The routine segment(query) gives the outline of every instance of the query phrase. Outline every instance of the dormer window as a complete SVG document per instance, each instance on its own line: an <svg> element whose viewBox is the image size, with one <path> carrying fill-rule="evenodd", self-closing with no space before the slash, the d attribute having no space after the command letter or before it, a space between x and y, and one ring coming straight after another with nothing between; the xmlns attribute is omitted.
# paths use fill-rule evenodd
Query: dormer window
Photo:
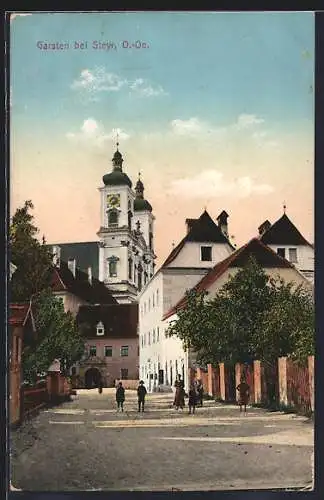
<svg viewBox="0 0 324 500"><path fill-rule="evenodd" d="M104 335L104 326L102 322L100 321L97 325L96 330L97 336L100 336Z"/></svg>
<svg viewBox="0 0 324 500"><path fill-rule="evenodd" d="M280 257L285 258L285 248L277 248L277 253Z"/></svg>

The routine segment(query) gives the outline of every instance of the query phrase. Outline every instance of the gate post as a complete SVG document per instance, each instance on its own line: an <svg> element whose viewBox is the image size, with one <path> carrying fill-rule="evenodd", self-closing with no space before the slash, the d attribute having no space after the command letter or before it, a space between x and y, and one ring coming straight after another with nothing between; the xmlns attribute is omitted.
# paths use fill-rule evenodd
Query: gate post
<svg viewBox="0 0 324 500"><path fill-rule="evenodd" d="M225 381L225 366L223 362L221 363L219 363L219 371L220 389L220 398L224 401L226 400Z"/></svg>
<svg viewBox="0 0 324 500"><path fill-rule="evenodd" d="M259 402L260 404L262 399L261 384L261 363L259 360L255 360L253 364L254 364L254 370L253 368L254 376L254 402L258 404Z"/></svg>
<svg viewBox="0 0 324 500"><path fill-rule="evenodd" d="M279 358L278 359L278 366L279 388L279 403L284 405L287 406L288 404L287 383L287 358L285 357L281 357Z"/></svg>

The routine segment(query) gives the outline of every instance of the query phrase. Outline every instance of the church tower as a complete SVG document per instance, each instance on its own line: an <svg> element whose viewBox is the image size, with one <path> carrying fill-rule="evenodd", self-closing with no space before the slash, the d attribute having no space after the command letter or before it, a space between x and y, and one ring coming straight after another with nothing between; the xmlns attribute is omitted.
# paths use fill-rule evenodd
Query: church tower
<svg viewBox="0 0 324 500"><path fill-rule="evenodd" d="M111 172L103 176L104 186L99 188L101 196L101 217L100 228L97 234L99 238L99 278L112 292L119 303L128 303L136 301L138 295L142 288L153 275L154 269L153 230L153 222L152 207L148 201L144 199L144 186L141 180L137 181L135 194L132 188L132 182L123 169L123 158L118 148L119 144L117 141L117 148L112 160L113 167Z"/></svg>

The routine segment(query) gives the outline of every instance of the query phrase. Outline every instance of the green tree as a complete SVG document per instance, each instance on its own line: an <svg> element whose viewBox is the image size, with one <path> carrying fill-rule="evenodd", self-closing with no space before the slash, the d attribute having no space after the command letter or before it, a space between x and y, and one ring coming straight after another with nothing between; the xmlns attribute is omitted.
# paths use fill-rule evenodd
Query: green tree
<svg viewBox="0 0 324 500"><path fill-rule="evenodd" d="M32 295L39 292L49 286L51 277L52 267L51 255L46 247L44 238L41 244L36 237L38 230L33 223L34 218L30 211L34 208L32 202L29 200L24 203L23 207L17 209L11 220L9 231L9 258L17 267L10 284L10 300L16 302L29 300Z"/></svg>
<svg viewBox="0 0 324 500"><path fill-rule="evenodd" d="M37 374L47 371L50 365L55 359L59 359L61 363L61 370L66 376L71 368L83 356L85 348L84 340L79 331L75 320L70 312L65 313L62 301L54 296L50 289L44 290L35 297L34 305L36 318L35 322L36 326L37 337L32 345L25 348L23 354L23 367L25 379L33 382Z"/></svg>
<svg viewBox="0 0 324 500"><path fill-rule="evenodd" d="M247 362L257 359L272 361L279 356L288 355L303 359L314 351L314 307L312 298L307 290L300 286L296 287L292 283L286 284L283 280L270 278L252 257L251 257L247 265L230 278L213 299L207 300L207 293L188 292L186 307L178 312L178 319L171 324L168 331L169 336L175 335L183 341L185 348L191 347L198 355L198 361L204 364L222 361L229 362Z"/></svg>

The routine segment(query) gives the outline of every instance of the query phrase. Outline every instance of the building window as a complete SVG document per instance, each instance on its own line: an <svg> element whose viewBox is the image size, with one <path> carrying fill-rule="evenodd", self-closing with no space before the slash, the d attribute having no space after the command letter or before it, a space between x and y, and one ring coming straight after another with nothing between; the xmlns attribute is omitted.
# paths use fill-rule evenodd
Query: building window
<svg viewBox="0 0 324 500"><path fill-rule="evenodd" d="M112 346L105 346L105 357L112 357Z"/></svg>
<svg viewBox="0 0 324 500"><path fill-rule="evenodd" d="M292 263L296 263L298 262L297 257L297 249L295 248L289 248L289 261Z"/></svg>
<svg viewBox="0 0 324 500"><path fill-rule="evenodd" d="M152 300L153 306L152 306L154 309L155 305L155 295L153 292Z"/></svg>
<svg viewBox="0 0 324 500"><path fill-rule="evenodd" d="M277 253L280 257L285 258L285 248L277 248Z"/></svg>
<svg viewBox="0 0 324 500"><path fill-rule="evenodd" d="M128 356L128 350L129 350L128 346L122 346L121 349L121 356L123 357Z"/></svg>
<svg viewBox="0 0 324 500"><path fill-rule="evenodd" d="M156 293L156 304L158 307L159 301L159 290L157 290Z"/></svg>
<svg viewBox="0 0 324 500"><path fill-rule="evenodd" d="M118 211L114 209L108 212L108 224L110 227L117 226L118 226Z"/></svg>
<svg viewBox="0 0 324 500"><path fill-rule="evenodd" d="M97 353L97 347L93 345L91 345L89 349L89 353L90 357L95 357Z"/></svg>
<svg viewBox="0 0 324 500"><path fill-rule="evenodd" d="M153 329L153 333L152 338L153 338L152 343L155 343L155 329Z"/></svg>
<svg viewBox="0 0 324 500"><path fill-rule="evenodd" d="M117 277L117 267L118 257L114 256L113 256L108 259L109 269L109 277Z"/></svg>
<svg viewBox="0 0 324 500"><path fill-rule="evenodd" d="M104 334L104 326L102 322L100 321L97 325L96 330L97 336L105 335Z"/></svg>
<svg viewBox="0 0 324 500"><path fill-rule="evenodd" d="M149 297L148 304L148 311L150 311L151 307L151 300Z"/></svg>
<svg viewBox="0 0 324 500"><path fill-rule="evenodd" d="M129 231L131 231L132 225L132 216L133 216L131 211L129 209L128 214L128 225Z"/></svg>
<svg viewBox="0 0 324 500"><path fill-rule="evenodd" d="M146 301L144 304L144 314L146 314Z"/></svg>
<svg viewBox="0 0 324 500"><path fill-rule="evenodd" d="M123 380L127 380L128 378L128 369L122 368L121 371L121 379Z"/></svg>
<svg viewBox="0 0 324 500"><path fill-rule="evenodd" d="M159 327L157 327L157 339L156 339L158 343L159 339Z"/></svg>
<svg viewBox="0 0 324 500"><path fill-rule="evenodd" d="M152 333L148 332L148 345L151 345L151 334Z"/></svg>
<svg viewBox="0 0 324 500"><path fill-rule="evenodd" d="M212 247L210 246L202 246L201 249L201 261L212 261Z"/></svg>
<svg viewBox="0 0 324 500"><path fill-rule="evenodd" d="M133 262L132 258L129 258L128 263L128 276L131 281L133 277Z"/></svg>

